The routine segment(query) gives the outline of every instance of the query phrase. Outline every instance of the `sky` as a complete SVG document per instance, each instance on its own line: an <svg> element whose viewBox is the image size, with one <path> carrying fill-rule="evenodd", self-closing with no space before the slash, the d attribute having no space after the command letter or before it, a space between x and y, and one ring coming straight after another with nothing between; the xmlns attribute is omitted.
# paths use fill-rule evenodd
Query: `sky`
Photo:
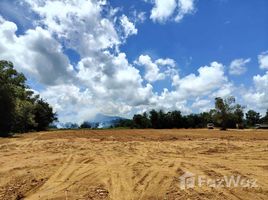
<svg viewBox="0 0 268 200"><path fill-rule="evenodd" d="M246 106L245 110L253 109L263 114L268 107L268 0L138 0L134 1L100 0L0 0L0 59L12 61L16 69L26 75L28 84L35 92L52 105L58 116L60 122L74 122L79 123L93 118L97 113L131 118L133 114L140 113L153 109L174 110L180 110L184 114L195 113L207 111L214 107L214 98L234 96L239 104Z"/></svg>

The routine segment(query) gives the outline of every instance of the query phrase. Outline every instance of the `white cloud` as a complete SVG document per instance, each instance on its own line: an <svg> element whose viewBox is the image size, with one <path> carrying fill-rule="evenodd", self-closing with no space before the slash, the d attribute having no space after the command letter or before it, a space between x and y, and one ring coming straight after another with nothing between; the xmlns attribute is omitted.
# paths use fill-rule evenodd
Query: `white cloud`
<svg viewBox="0 0 268 200"><path fill-rule="evenodd" d="M266 72L266 74L262 76L261 75L257 75L253 77L254 88L249 89L251 90L246 90L246 93L245 91L243 97L245 101L246 102L247 102L251 108L256 108L260 110L264 110L268 108L268 72Z"/></svg>
<svg viewBox="0 0 268 200"><path fill-rule="evenodd" d="M152 109L157 109L157 110L161 109L165 111L178 110L179 110L184 114L188 114L192 112L191 108L187 104L188 101L187 98L183 97L176 91L170 91L166 88L164 88L164 89L160 95L156 95L152 96L150 100L150 104L145 106L143 105L139 106L138 108L141 112L148 111Z"/></svg>
<svg viewBox="0 0 268 200"><path fill-rule="evenodd" d="M133 23L129 21L128 17L124 15L122 17L121 15L120 22L124 30L125 36L126 37L130 36L131 35L135 35L139 32L138 31Z"/></svg>
<svg viewBox="0 0 268 200"><path fill-rule="evenodd" d="M12 22L6 21L2 19L0 23L0 38L1 36L0 45L0 55L1 59L11 60L15 64L16 68L34 78L41 83L48 85L56 84L65 82L72 79L72 73L73 67L70 65L68 57L63 54L61 45L53 38L49 32L39 27L32 29L27 30L24 35L18 36L15 34L17 30L17 25Z"/></svg>
<svg viewBox="0 0 268 200"><path fill-rule="evenodd" d="M110 115L125 116L129 116L135 107L139 107L141 105L146 106L150 102L143 102L151 98L151 92L152 88L149 84L144 88L132 88L130 87L128 93L124 89L106 88L103 84L102 87L108 94L104 96L97 96L100 94L97 94L89 88L81 89L81 85L78 86L73 84L63 84L65 85L48 86L45 90L40 92L41 97L48 101L53 107L60 117L60 122L73 122L80 123L85 120L89 120L93 118L97 113L101 113ZM117 96L115 95L121 92L121 94Z"/></svg>
<svg viewBox="0 0 268 200"><path fill-rule="evenodd" d="M206 112L213 108L211 100L205 99L201 99L197 98L193 103L191 107L198 110L200 112Z"/></svg>
<svg viewBox="0 0 268 200"><path fill-rule="evenodd" d="M160 80L162 80L166 78L166 76L176 74L175 65L175 61L171 59L167 58L168 59L157 59L156 61L152 61L151 57L147 55L140 55L138 59L135 63L138 65L144 66L145 68L145 73L144 78L149 82L154 82ZM160 67L164 67L165 68L161 71Z"/></svg>
<svg viewBox="0 0 268 200"><path fill-rule="evenodd" d="M136 63L145 67L145 73L144 77L147 81L152 82L159 80L163 80L165 78L165 74L164 73L160 73L160 70L157 64L153 63L151 59L148 55L141 55L140 57L139 55L138 61Z"/></svg>
<svg viewBox="0 0 268 200"><path fill-rule="evenodd" d="M249 58L247 59L236 59L232 61L229 67L229 73L232 75L240 75L246 72L247 70L246 65L252 60Z"/></svg>
<svg viewBox="0 0 268 200"><path fill-rule="evenodd" d="M102 54L94 58L89 57L81 60L78 65L78 78L83 81L86 86L93 92L96 98L101 99L106 99L111 100L115 102L125 102L133 106L141 104L148 104L148 100L152 94L152 86L149 84L144 87L142 85L142 79L140 75L138 70L130 64L129 64L125 54L121 52L118 56L114 56L107 52L104 54Z"/></svg>
<svg viewBox="0 0 268 200"><path fill-rule="evenodd" d="M201 96L206 95L217 89L221 88L222 85L228 81L227 77L224 74L224 66L220 63L216 62L212 62L209 66L204 66L199 68L198 71L198 75L193 74L187 75L187 76L180 79L179 78L173 79L173 84L182 95L189 96Z"/></svg>
<svg viewBox="0 0 268 200"><path fill-rule="evenodd" d="M134 22L137 23L141 23L145 22L146 18L146 13L144 12L139 12L136 10L135 10L131 13L134 19Z"/></svg>
<svg viewBox="0 0 268 200"><path fill-rule="evenodd" d="M86 56L89 54L94 54L94 52L109 48L116 48L121 42L114 23L114 18L105 17L101 14L104 8L103 7L106 3L105 1L83 0L76 1L72 0L68 0L64 1L60 0L26 0L29 4L34 12L42 18L37 22L46 26L47 29L65 42L67 46L78 51L81 56ZM114 9L110 9L110 12L114 12Z"/></svg>
<svg viewBox="0 0 268 200"><path fill-rule="evenodd" d="M26 72L27 76L36 80L40 84L46 85L44 91L40 92L42 97L46 98L56 109L60 114L60 120L65 122L72 118L78 121L85 120L89 117L85 113L91 113L100 112L108 114L126 115L134 107L142 104L145 105L149 104L149 100L153 94L151 84L142 85L143 80L136 68L129 64L125 54L119 51L117 47L124 42L127 36L138 33L135 27L124 14L119 23L123 26L118 29L116 23L117 18L112 16L116 10L111 8L109 17L103 17L103 2L89 1L84 0L78 1L41 1L28 1L28 4L35 13L40 15L41 20L34 23L39 25L33 30L27 30L25 34L18 36L15 33L17 28L16 24L1 19L1 28L0 32L1 36L0 47L1 51L0 55L2 59L7 59L14 62L16 68L20 71ZM69 63L68 57L63 52L61 43L77 51L80 55L81 59L75 69ZM120 35L123 27L126 35ZM117 49L115 52L111 48Z"/></svg>
<svg viewBox="0 0 268 200"><path fill-rule="evenodd" d="M236 90L235 86L231 83L230 82L226 82L226 83L222 85L219 89L214 92L213 92L211 96L215 98L218 97L226 98L230 96L233 96L234 91Z"/></svg>
<svg viewBox="0 0 268 200"><path fill-rule="evenodd" d="M178 12L176 18L175 16L175 20L176 22L180 22L186 14L190 14L194 12L195 7L194 6L194 0L178 0Z"/></svg>
<svg viewBox="0 0 268 200"><path fill-rule="evenodd" d="M89 90L82 91L76 86L72 84L65 84L63 85L59 85L47 87L44 91L40 92L41 97L48 101L52 106L53 104L53 109L57 112L60 117L60 121L65 123L66 122L74 122L81 123L83 120L92 118L99 112L98 108L94 104L92 95Z"/></svg>
<svg viewBox="0 0 268 200"><path fill-rule="evenodd" d="M267 91L268 93L268 72L266 72L266 74L262 76L258 75L254 76L253 79L254 83L256 87L257 91Z"/></svg>
<svg viewBox="0 0 268 200"><path fill-rule="evenodd" d="M173 68L177 65L176 64L174 60L169 58L164 59L162 58L158 59L157 59L155 63L162 66L169 66Z"/></svg>
<svg viewBox="0 0 268 200"><path fill-rule="evenodd" d="M268 69L268 51L264 52L262 52L258 57L258 61L261 69Z"/></svg>
<svg viewBox="0 0 268 200"><path fill-rule="evenodd" d="M54 99L51 104L57 106L64 105L68 107L67 111L61 114L67 117L68 112L81 118L82 116L77 113L78 107L67 106L70 104L77 104L84 108L86 112L93 112L86 107L77 96L86 96L90 94L89 104L96 108L100 112L108 114L125 114L130 111L132 107L142 104L146 105L153 94L151 84L142 85L143 80L137 69L128 63L125 53L119 51L118 47L131 35L137 34L138 31L133 23L124 14L118 19L115 15L118 10L110 7L105 7L106 1L85 1L87 0L73 1L72 0L64 1L57 0L53 1L37 0L28 2L34 12L42 18L37 23L45 26L48 32L56 36L57 39L78 52L81 58L76 67L76 72L73 73L75 80L70 88L67 87L66 92L69 88L73 93L69 94L75 97L76 101L70 98L64 98L66 102L56 103L61 100L61 97L57 98L57 92L62 89L66 89L62 85L52 88L50 87L52 95L47 95L47 93L42 94L49 99ZM104 8L110 14L105 16L103 14ZM117 21L121 27L118 27Z"/></svg>
<svg viewBox="0 0 268 200"><path fill-rule="evenodd" d="M183 18L185 15L193 13L195 9L194 0L155 0L153 1L154 5L153 10L152 8L150 17L153 21L163 23L167 21L168 20L173 20L176 22L180 22Z"/></svg>
<svg viewBox="0 0 268 200"><path fill-rule="evenodd" d="M154 6L151 12L151 16L150 17L153 21L164 22L172 15L175 10L177 6L177 4L175 0L155 0L154 2Z"/></svg>
<svg viewBox="0 0 268 200"><path fill-rule="evenodd" d="M224 66L220 63L216 62L212 62L209 66L203 66L198 69L198 75L192 74L182 77L180 77L178 73L174 74L171 78L173 82L172 84L176 89L169 91L168 89L164 89L160 95L155 95L151 98L150 105L147 106L148 109L153 108L157 108L165 110L172 110L177 109L181 110L185 114L189 114L195 110L204 111L211 109L211 102L213 102L215 97L226 97L232 94L235 88L228 80L224 72ZM189 105L189 100L196 100L193 104Z"/></svg>

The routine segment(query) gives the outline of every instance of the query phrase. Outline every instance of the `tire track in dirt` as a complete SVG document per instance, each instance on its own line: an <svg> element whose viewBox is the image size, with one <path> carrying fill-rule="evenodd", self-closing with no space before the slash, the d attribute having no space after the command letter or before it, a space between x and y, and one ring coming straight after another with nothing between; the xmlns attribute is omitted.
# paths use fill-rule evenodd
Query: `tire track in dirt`
<svg viewBox="0 0 268 200"><path fill-rule="evenodd" d="M106 165L107 175L111 177L106 181L108 186L107 187L110 193L110 198L118 200L122 199L123 200L133 200L153 198L154 199L162 199L172 180L175 175L176 168L173 160L171 163L166 159L159 162L159 154L154 152L151 148L144 144L142 144L140 148L143 150L141 153L137 152L129 156L129 154L118 154L121 155L115 158L113 157L104 158ZM133 146L129 148L133 153Z"/></svg>
<svg viewBox="0 0 268 200"><path fill-rule="evenodd" d="M14 172L14 177L18 177L22 186L27 186L23 190L18 188L27 199L35 200L56 199L75 199L145 200L166 199L170 200L177 199L238 199L237 197L248 199L256 195L256 199L264 199L268 196L266 175L267 169L260 166L260 159L255 159L257 153L262 159L262 166L266 166L267 160L264 155L267 148L265 141L253 142L249 141L243 142L231 141L234 146L226 151L220 151L227 146L220 140L205 141L201 140L187 140L179 141L175 140L165 141L149 141L150 135L146 136L146 141L133 141L129 142L121 136L123 141L116 141L116 137L111 140L92 140L90 135L86 133L84 139L81 134L77 139L76 136L61 134L61 138L56 138L50 133L43 139L30 136L24 140L20 138L12 141L15 145L3 147L8 152L0 152L3 159L2 163L4 167L2 171L5 181L0 181L2 187L11 186L16 179L12 178L12 184L7 185L9 178L4 172ZM205 175L212 178L216 178L233 172L235 168L238 173L250 177L257 177L262 183L260 190L236 190L226 189L218 190L205 187L184 191L179 189L179 177L187 171L197 174ZM45 180L32 187L30 182L35 176L37 180ZM28 182L24 182L25 178L20 174L27 174L31 175ZM210 149L215 150L211 154ZM242 150L248 156L243 155ZM97 131L94 137L98 136ZM105 138L104 133L101 137Z"/></svg>
<svg viewBox="0 0 268 200"><path fill-rule="evenodd" d="M38 199L43 198L49 196L46 194L51 193L55 193L55 191L57 191L59 186L65 182L67 178L71 176L75 169L72 169L73 155L69 155L62 166L45 182L45 184L32 194L28 194L26 199Z"/></svg>
<svg viewBox="0 0 268 200"><path fill-rule="evenodd" d="M76 156L71 154L67 158L62 166L47 180L45 184L33 193L32 194L28 194L26 199L48 199L51 195L58 194L62 197L63 195L68 196L68 191L77 190L78 186L86 179L86 183L89 185L93 185L97 183L100 178L102 174L101 170L93 166L91 166L92 158L86 158L77 163ZM86 193L86 190L83 192Z"/></svg>

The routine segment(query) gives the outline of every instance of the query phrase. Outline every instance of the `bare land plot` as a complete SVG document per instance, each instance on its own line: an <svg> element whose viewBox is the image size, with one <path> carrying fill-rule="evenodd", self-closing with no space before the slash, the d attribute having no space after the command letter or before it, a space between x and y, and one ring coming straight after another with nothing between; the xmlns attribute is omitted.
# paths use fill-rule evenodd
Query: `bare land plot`
<svg viewBox="0 0 268 200"><path fill-rule="evenodd" d="M114 200L163 199L171 200L176 199L236 199L251 200L268 199L268 131L254 130L232 130L224 132L216 130L197 129L193 130L95 130L61 131L34 133L19 135L13 138L0 138L0 199L6 200L15 199L83 199L110 199ZM258 187L232 187L212 188L205 185L191 189L181 190L179 177L188 172L214 179L234 175L247 179L256 179Z"/></svg>

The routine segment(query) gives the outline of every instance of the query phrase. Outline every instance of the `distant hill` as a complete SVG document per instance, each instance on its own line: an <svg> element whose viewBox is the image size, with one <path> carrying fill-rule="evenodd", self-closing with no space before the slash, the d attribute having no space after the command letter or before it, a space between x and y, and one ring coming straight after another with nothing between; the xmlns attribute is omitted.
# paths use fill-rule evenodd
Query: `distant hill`
<svg viewBox="0 0 268 200"><path fill-rule="evenodd" d="M98 125L98 128L107 128L113 125L115 125L115 122L116 124L119 120L126 119L121 117L116 116L112 116L100 114L98 114L92 119L87 121L91 124L92 124Z"/></svg>
<svg viewBox="0 0 268 200"><path fill-rule="evenodd" d="M114 125L115 125L119 120L126 119L121 117L116 116L112 116L100 114L97 114L93 119L87 120L84 122L89 125L93 128L108 128ZM76 129L80 127L80 124L69 122L65 123L59 123L55 124L55 127L62 129Z"/></svg>

